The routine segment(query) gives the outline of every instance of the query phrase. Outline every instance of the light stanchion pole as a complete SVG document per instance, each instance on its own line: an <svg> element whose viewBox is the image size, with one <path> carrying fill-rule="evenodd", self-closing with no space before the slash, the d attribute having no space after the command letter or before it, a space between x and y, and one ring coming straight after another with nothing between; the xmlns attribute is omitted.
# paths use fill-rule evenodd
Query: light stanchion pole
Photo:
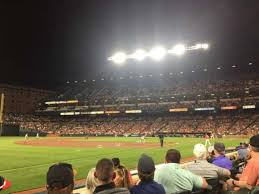
<svg viewBox="0 0 259 194"><path fill-rule="evenodd" d="M3 123L4 118L3 120L3 118L4 114L3 116L4 108L4 97L5 97L3 93L1 94L0 107L0 137L2 133Z"/></svg>

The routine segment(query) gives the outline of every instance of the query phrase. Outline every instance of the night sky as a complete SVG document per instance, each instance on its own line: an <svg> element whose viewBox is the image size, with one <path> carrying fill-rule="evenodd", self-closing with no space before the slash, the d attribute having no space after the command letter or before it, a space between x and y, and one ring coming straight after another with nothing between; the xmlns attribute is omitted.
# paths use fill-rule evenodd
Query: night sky
<svg viewBox="0 0 259 194"><path fill-rule="evenodd" d="M51 88L56 84L71 80L87 79L96 74L102 72L118 71L118 67L114 66L105 59L118 50L133 51L137 48L150 48L158 43L168 47L181 42L189 44L206 41L212 45L208 53L191 56L182 59L181 63L188 64L201 63L209 66L226 65L247 65L251 60L255 65L258 60L259 48L259 0L218 0L214 1L210 0L131 0L11 0L0 0L0 63L1 71L0 82L5 83L17 83L29 86ZM133 71L143 71L148 66L148 71L173 67L177 60L172 57L158 65L147 61L145 65L130 64ZM128 67L121 67L120 71L129 71Z"/></svg>

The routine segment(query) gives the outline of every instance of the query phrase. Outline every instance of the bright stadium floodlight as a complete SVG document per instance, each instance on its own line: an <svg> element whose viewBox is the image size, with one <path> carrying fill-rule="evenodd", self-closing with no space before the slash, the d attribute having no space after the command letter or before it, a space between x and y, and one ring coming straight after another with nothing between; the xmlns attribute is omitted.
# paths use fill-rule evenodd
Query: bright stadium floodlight
<svg viewBox="0 0 259 194"><path fill-rule="evenodd" d="M133 55L132 54L132 58L137 59L135 60L141 61L147 56L147 52L145 50L141 49L137 49Z"/></svg>
<svg viewBox="0 0 259 194"><path fill-rule="evenodd" d="M148 53L146 50L142 49L137 49L135 52L127 54L121 51L116 53L112 56L107 59L114 62L112 63L115 63L119 65L121 65L127 60L132 60L142 61L148 57L152 58L153 60L158 61L162 60L167 54L171 54L175 55L180 56L186 53L187 52L194 50L207 50L211 47L210 46L209 44L205 42L206 43L198 43L194 45L190 45L178 44L174 46L170 49L168 51L165 47L158 45L160 46L153 47ZM249 63L250 66L253 63Z"/></svg>
<svg viewBox="0 0 259 194"><path fill-rule="evenodd" d="M201 43L201 48L205 50L206 50L210 47L209 46L207 43L203 43L202 45Z"/></svg>
<svg viewBox="0 0 259 194"><path fill-rule="evenodd" d="M183 44L179 44L175 46L171 49L173 50L170 50L167 52L172 53L176 55L180 55L179 56L184 54L186 50L186 48Z"/></svg>
<svg viewBox="0 0 259 194"><path fill-rule="evenodd" d="M202 48L202 44L199 43L195 45L196 49L201 49Z"/></svg>
<svg viewBox="0 0 259 194"><path fill-rule="evenodd" d="M149 54L150 57L155 60L158 61L163 59L167 52L165 48L160 46L156 47L155 47L152 49L151 50Z"/></svg>
<svg viewBox="0 0 259 194"><path fill-rule="evenodd" d="M117 64L121 64L125 62L127 58L126 54L123 52L118 52L116 53L111 57L108 59L111 60L115 63Z"/></svg>

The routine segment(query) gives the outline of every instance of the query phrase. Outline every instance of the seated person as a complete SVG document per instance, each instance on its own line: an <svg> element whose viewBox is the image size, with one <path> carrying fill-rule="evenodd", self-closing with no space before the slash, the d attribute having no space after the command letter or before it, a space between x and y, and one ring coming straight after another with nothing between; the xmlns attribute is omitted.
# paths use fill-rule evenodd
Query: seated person
<svg viewBox="0 0 259 194"><path fill-rule="evenodd" d="M4 178L5 177L0 176L0 191L8 189L10 186L11 188L11 182Z"/></svg>
<svg viewBox="0 0 259 194"><path fill-rule="evenodd" d="M197 175L196 175L189 171L181 168L180 163L181 155L179 151L174 149L169 149L171 150L168 150L165 157L165 161L166 163L162 165L158 168L156 169L154 179L155 181L163 186L167 194L178 193L187 191L191 191L196 188L199 189L204 188L204 189L209 187L205 179Z"/></svg>
<svg viewBox="0 0 259 194"><path fill-rule="evenodd" d="M122 187L127 188L127 189L131 187L132 179L130 172L127 168L120 164L120 159L118 158L112 158L113 164L114 164L114 168L116 175L115 179L114 180L115 186L118 187Z"/></svg>
<svg viewBox="0 0 259 194"><path fill-rule="evenodd" d="M94 191L97 185L97 180L94 175L95 169L96 168L92 168L88 173L86 180L86 185L85 183L86 187L86 190L87 188L86 194L93 194Z"/></svg>
<svg viewBox="0 0 259 194"><path fill-rule="evenodd" d="M142 154L138 162L138 166L137 168L140 181L139 183L131 188L130 191L131 194L165 194L165 190L164 190L163 186L155 182L154 179L155 166L154 162L152 158L144 154Z"/></svg>
<svg viewBox="0 0 259 194"><path fill-rule="evenodd" d="M96 179L97 179L98 185L95 189L94 192L94 194L117 194L115 193L122 194L130 194L130 192L125 188L116 188L115 185L114 181L113 181L116 175L114 171L114 169L113 162L109 159L104 158L104 159L99 160L96 165L95 172L94 174Z"/></svg>
<svg viewBox="0 0 259 194"><path fill-rule="evenodd" d="M50 167L47 173L47 184L46 186L48 194L71 194L73 193L74 183L74 174L73 169L71 164L63 163L57 163L59 164L55 164Z"/></svg>
<svg viewBox="0 0 259 194"><path fill-rule="evenodd" d="M238 152L238 159L243 160L245 160L247 158L248 154L248 152L247 147L245 143L240 143L240 147L237 152Z"/></svg>
<svg viewBox="0 0 259 194"><path fill-rule="evenodd" d="M251 158L250 160L249 158L247 165L241 175L239 179L240 180L236 180L230 179L227 181L228 186L232 187L234 190L242 188L246 188L251 189L255 186L259 186L259 142L259 135L256 135L250 138L249 147Z"/></svg>
<svg viewBox="0 0 259 194"><path fill-rule="evenodd" d="M228 158L225 156L225 145L222 143L221 143L218 142L214 144L214 155L215 153L213 160L212 158L212 163L217 166L230 170L231 170L233 165L232 166L232 161Z"/></svg>
<svg viewBox="0 0 259 194"><path fill-rule="evenodd" d="M236 147L236 151L237 151L242 147L240 146L244 143L240 142L239 146Z"/></svg>
<svg viewBox="0 0 259 194"><path fill-rule="evenodd" d="M205 145L203 144L196 144L194 147L193 153L196 159L194 162L194 163L187 165L189 166L184 167L195 174L208 179L209 178L213 178L228 177L231 175L230 171L224 168L222 168L210 163L206 160L207 155L207 151Z"/></svg>

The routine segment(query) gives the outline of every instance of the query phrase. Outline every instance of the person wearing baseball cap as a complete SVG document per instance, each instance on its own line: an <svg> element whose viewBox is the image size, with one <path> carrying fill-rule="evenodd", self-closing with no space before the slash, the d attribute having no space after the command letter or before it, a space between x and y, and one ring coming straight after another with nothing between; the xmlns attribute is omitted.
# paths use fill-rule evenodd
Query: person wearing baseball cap
<svg viewBox="0 0 259 194"><path fill-rule="evenodd" d="M49 168L49 169L47 173L47 186L46 186L48 194L71 194L73 193L74 183L74 172L71 164L65 163L58 163L53 165Z"/></svg>
<svg viewBox="0 0 259 194"><path fill-rule="evenodd" d="M225 145L223 143L217 142L214 145L214 149L215 157L213 159L212 163L217 166L230 170L231 170L233 165L231 160L227 157L225 155Z"/></svg>
<svg viewBox="0 0 259 194"><path fill-rule="evenodd" d="M131 194L165 194L165 191L162 185L154 181L155 164L154 163L153 159L145 154L142 154L140 158L139 157L138 165L137 170L138 168L138 175L140 180L139 184L136 185L131 188L130 191Z"/></svg>
<svg viewBox="0 0 259 194"><path fill-rule="evenodd" d="M5 190L9 188L10 186L11 188L11 182L5 179L4 177L0 176L0 191L3 190Z"/></svg>
<svg viewBox="0 0 259 194"><path fill-rule="evenodd" d="M259 134L250 138L249 145L249 149L251 157L251 159L249 159L247 164L240 177L239 180L235 180L231 179L228 180L227 183L229 186L240 188L247 188L251 190L254 186L259 186L259 142Z"/></svg>
<svg viewBox="0 0 259 194"><path fill-rule="evenodd" d="M210 163L206 160L207 156L207 150L205 145L203 144L197 144L194 146L193 153L196 159L194 162L195 163L190 163L190 164L186 166L186 169L194 173L195 174L205 178L215 178L228 177L231 175L230 171L224 168L222 168Z"/></svg>

